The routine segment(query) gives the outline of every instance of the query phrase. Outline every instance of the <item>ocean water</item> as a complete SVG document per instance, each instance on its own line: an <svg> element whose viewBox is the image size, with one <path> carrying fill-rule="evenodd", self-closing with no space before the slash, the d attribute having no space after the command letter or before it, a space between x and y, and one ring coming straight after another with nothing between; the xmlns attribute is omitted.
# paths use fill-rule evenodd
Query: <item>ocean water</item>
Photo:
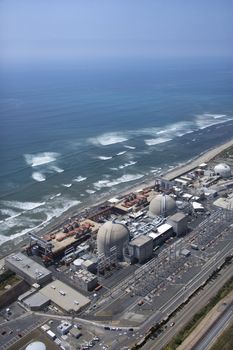
<svg viewBox="0 0 233 350"><path fill-rule="evenodd" d="M153 60L137 62L124 61L54 65L17 66L1 68L0 98L1 128L0 183L0 244L34 230L35 232L51 222L55 222L60 215L98 201L106 196L110 197L139 182L143 182L195 157L218 144L226 141L233 136L233 64L226 59L210 60L167 60L163 61Z"/></svg>

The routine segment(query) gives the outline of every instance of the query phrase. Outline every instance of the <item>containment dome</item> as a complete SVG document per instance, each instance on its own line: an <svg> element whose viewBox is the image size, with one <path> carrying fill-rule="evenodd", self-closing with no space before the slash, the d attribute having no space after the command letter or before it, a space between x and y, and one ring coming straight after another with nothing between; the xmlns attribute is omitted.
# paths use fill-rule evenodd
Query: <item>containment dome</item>
<svg viewBox="0 0 233 350"><path fill-rule="evenodd" d="M117 251L117 256L120 260L123 256L123 254L124 248L127 244L129 240L129 232L128 228L124 225L123 224L109 221L102 225L98 231L97 238L97 246L98 254L104 254L105 256L109 256L110 254L110 249L115 246Z"/></svg>
<svg viewBox="0 0 233 350"><path fill-rule="evenodd" d="M35 341L35 342L30 343L26 348L25 350L46 350L46 348L45 344L39 341Z"/></svg>
<svg viewBox="0 0 233 350"><path fill-rule="evenodd" d="M223 163L216 165L214 168L214 170L215 174L221 176L223 178L229 178L231 175L231 170L230 166L224 163Z"/></svg>
<svg viewBox="0 0 233 350"><path fill-rule="evenodd" d="M176 203L174 199L168 195L163 194L159 194L152 199L149 206L149 216L151 217L160 216L160 215L165 217L169 215L170 215L176 211Z"/></svg>

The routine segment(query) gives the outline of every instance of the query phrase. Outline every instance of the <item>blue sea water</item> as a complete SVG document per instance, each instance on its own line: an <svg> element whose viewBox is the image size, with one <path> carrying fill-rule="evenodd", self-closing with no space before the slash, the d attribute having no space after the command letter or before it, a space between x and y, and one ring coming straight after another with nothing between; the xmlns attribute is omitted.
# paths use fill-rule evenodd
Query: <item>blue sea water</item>
<svg viewBox="0 0 233 350"><path fill-rule="evenodd" d="M12 66L1 68L0 99L1 127L0 222L0 244L9 239L20 237L27 232L43 227L69 210L94 203L106 195L110 197L129 186L148 179L177 165L185 162L220 143L224 142L233 136L233 63L226 59L180 60L148 60L132 62L126 61L91 62L62 65Z"/></svg>

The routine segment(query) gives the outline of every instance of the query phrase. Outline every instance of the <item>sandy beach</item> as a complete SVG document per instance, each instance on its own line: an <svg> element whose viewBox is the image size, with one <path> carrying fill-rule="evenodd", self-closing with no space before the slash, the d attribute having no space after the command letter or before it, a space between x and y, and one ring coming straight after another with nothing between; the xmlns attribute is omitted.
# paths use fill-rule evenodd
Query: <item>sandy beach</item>
<svg viewBox="0 0 233 350"><path fill-rule="evenodd" d="M192 170L202 163L208 162L214 158L222 152L232 146L233 146L233 139L225 143L215 147L205 152L183 165L181 165L162 175L163 179L171 180L179 176ZM53 230L63 226L64 222L71 218L81 214L85 212L85 210L93 206L97 206L105 202L112 197L114 197L114 193L111 194L107 194L102 197L98 197L98 200L92 201L92 203L85 203L82 207L78 208L73 208L68 211L54 222L43 228L37 232L38 235L42 235ZM26 235L10 240L6 242L1 245L0 254L0 259L12 252L20 249L28 243L28 233ZM117 195L121 195L122 196L130 192L133 192L139 189L145 187L154 185L154 179L144 179L144 181L137 182L137 183L123 191L118 191Z"/></svg>

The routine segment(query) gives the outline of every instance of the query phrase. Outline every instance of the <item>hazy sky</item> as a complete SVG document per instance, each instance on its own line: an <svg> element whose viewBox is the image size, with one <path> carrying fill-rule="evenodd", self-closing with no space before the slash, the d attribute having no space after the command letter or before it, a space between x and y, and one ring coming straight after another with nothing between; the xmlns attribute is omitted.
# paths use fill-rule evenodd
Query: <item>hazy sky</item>
<svg viewBox="0 0 233 350"><path fill-rule="evenodd" d="M112 56L119 57L203 56L233 56L233 0L97 0L0 0L0 45L2 61L10 61L61 60L84 58L99 58Z"/></svg>

